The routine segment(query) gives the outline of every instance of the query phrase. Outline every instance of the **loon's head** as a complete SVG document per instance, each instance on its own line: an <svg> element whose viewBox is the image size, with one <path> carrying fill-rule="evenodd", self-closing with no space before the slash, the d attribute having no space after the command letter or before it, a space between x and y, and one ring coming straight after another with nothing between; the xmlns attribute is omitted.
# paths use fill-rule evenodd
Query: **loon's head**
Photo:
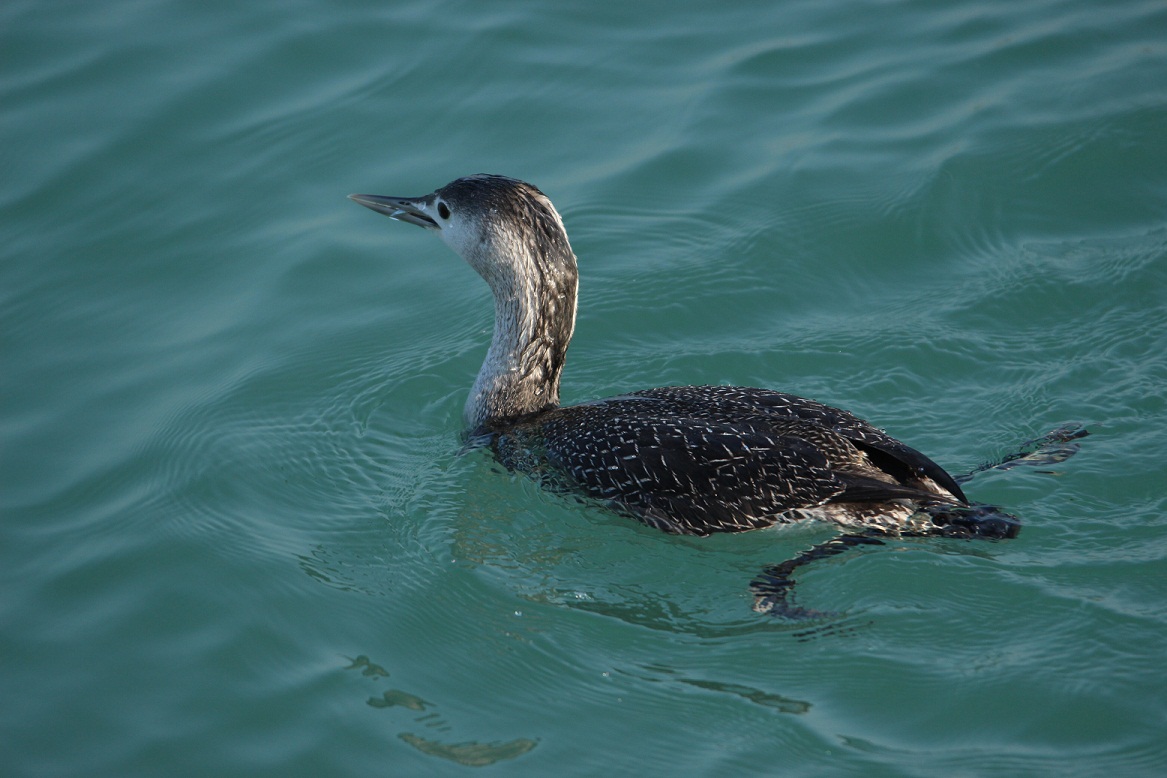
<svg viewBox="0 0 1167 778"><path fill-rule="evenodd" d="M551 202L535 186L503 176L479 174L456 180L423 197L398 197L358 194L349 195L356 202L392 218L434 231L484 278L492 290L495 304L495 327L490 349L467 401L465 419L472 430L492 420L514 418L559 405L559 378L574 328L578 282L577 265L562 222Z"/></svg>
<svg viewBox="0 0 1167 778"><path fill-rule="evenodd" d="M430 194L419 197L400 197L360 194L348 195L355 202L399 221L416 225L435 232L483 277L497 294L509 294L516 290L549 283L553 288L570 286L573 294L576 275L576 260L569 243L561 218L548 198L535 186L515 179L497 175L478 174L457 179Z"/></svg>

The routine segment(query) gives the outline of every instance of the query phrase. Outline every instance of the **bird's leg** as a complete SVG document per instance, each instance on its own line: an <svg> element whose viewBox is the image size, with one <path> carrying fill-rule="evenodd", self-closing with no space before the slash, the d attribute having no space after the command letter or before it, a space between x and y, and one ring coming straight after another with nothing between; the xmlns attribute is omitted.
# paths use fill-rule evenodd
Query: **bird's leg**
<svg viewBox="0 0 1167 778"><path fill-rule="evenodd" d="M815 560L837 555L855 546L872 545L883 545L883 541L871 534L850 534L838 536L816 545L793 558L779 564L766 566L750 583L750 589L754 597L753 610L760 613L796 620L822 618L831 614L804 608L792 602L794 582L792 575L796 569Z"/></svg>
<svg viewBox="0 0 1167 778"><path fill-rule="evenodd" d="M978 466L966 474L954 476L954 480L959 484L964 484L970 480L978 473L990 470L1006 470L1019 466L1048 466L1060 463L1074 455L1081 448L1077 440L1090 434L1081 424L1071 423L1059 427L1044 435L1021 444L1019 451Z"/></svg>

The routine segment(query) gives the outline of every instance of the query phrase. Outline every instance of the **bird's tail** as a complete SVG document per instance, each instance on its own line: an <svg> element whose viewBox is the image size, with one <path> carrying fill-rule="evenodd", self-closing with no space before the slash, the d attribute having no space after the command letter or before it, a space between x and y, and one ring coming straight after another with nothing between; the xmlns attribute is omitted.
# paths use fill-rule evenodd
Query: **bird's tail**
<svg viewBox="0 0 1167 778"><path fill-rule="evenodd" d="M1020 531L1021 523L1017 518L995 506L979 503L974 503L967 505L940 504L927 506L922 510L930 517L932 524L936 527L936 531L919 534L938 534L946 537L1000 539L1016 537Z"/></svg>
<svg viewBox="0 0 1167 778"><path fill-rule="evenodd" d="M932 505L924 509L937 529L937 534L951 537L980 538L1014 538L1019 533L1021 525L1018 519L995 506L981 503L966 505ZM1073 423L1063 425L1044 435L1021 444L1018 451L978 466L966 474L955 476L954 480L961 484L968 482L978 473L993 470L1006 470L1021 466L1047 467L1063 462L1078 452L1081 445L1078 441L1089 434L1082 424Z"/></svg>
<svg viewBox="0 0 1167 778"><path fill-rule="evenodd" d="M885 544L883 539L892 534L900 536L917 536L938 535L950 537L996 539L1012 538L1018 535L1021 525L1017 518L992 505L978 504L935 503L921 508L930 517L932 526L924 530L888 533L875 529L838 536L816 545L783 563L767 566L751 581L750 589L754 597L754 611L793 620L822 618L831 614L804 608L793 601L794 573L798 568L816 560L837 555L855 547ZM953 478L959 483L965 483L978 473L994 469L1005 470L1020 466L1046 467L1065 461L1081 448L1077 441L1090 433L1080 424L1067 424L1020 446L1020 451L981 465L966 474Z"/></svg>

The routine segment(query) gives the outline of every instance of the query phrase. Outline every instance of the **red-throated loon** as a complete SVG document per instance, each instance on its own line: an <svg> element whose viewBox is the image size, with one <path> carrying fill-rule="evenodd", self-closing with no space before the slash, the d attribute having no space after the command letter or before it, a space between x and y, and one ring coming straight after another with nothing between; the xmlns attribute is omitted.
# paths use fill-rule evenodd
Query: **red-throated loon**
<svg viewBox="0 0 1167 778"><path fill-rule="evenodd" d="M671 533L699 535L750 530L803 519L829 520L859 532L885 534L1014 537L1020 528L1015 518L988 506L970 504L955 479L931 459L846 411L778 391L730 386L678 386L649 389L568 407L559 404L560 377L575 322L578 279L577 262L560 216L548 198L533 185L507 177L481 174L460 178L421 198L350 194L353 201L392 218L435 232L485 279L494 295L495 319L491 345L465 406L465 422L473 438L489 440L498 458L508 466L581 491L650 525ZM768 610L791 583L771 577ZM787 576L805 555L777 570ZM1083 435L1084 431L1051 438L1055 442ZM819 557L858 542L847 542Z"/></svg>

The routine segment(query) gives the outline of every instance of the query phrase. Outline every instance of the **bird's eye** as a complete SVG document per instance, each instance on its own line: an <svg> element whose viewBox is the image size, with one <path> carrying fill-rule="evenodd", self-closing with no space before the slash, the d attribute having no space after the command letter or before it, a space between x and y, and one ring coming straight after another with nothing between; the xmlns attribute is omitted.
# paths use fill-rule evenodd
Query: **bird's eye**
<svg viewBox="0 0 1167 778"><path fill-rule="evenodd" d="M439 202L438 207L438 213L442 219L448 219L450 216L450 210L447 205L443 202Z"/></svg>

